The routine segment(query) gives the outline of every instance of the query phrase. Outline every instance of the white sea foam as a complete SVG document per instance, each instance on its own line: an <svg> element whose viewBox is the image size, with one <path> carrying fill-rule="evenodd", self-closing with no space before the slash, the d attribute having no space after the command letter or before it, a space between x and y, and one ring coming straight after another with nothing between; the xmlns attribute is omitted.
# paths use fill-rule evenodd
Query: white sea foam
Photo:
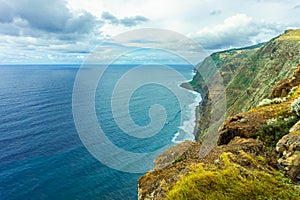
<svg viewBox="0 0 300 200"><path fill-rule="evenodd" d="M198 106L202 99L200 94L196 92L188 90L190 92L195 96L193 103L189 104L186 111L183 111L184 114L187 119L183 121L181 126L177 128L179 128L179 132L177 132L174 136L172 140L173 143L180 143L186 140L196 141L195 140L194 131L196 124L196 107Z"/></svg>

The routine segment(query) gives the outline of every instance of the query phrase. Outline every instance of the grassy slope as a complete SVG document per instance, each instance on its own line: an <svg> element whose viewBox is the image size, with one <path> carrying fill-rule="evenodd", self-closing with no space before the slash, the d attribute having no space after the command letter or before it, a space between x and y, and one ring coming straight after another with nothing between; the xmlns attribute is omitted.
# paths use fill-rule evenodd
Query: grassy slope
<svg viewBox="0 0 300 200"><path fill-rule="evenodd" d="M299 120L294 113L290 111L290 106L292 102L300 96L300 85L294 92L285 102L252 109L245 113L256 113L263 117L267 117L265 113L270 112L272 116L268 117L275 117L276 121L270 124L260 125L256 133L259 136L257 140L262 142L264 147L262 151L253 148L251 155L241 150L237 153L233 154L225 151L221 154L220 160L215 160L214 164L203 163L195 164L191 164L189 173L181 177L177 182L170 186L167 192L166 199L178 200L193 199L197 200L204 199L276 199L288 200L292 199L296 200L300 199L300 187L295 185L278 170L273 168L267 160L271 156L276 157L275 150L275 146L279 139L289 132L289 129ZM294 118L292 121L286 120ZM263 155L257 155L258 152Z"/></svg>
<svg viewBox="0 0 300 200"><path fill-rule="evenodd" d="M190 199L188 200L223 199L271 199L294 200L299 199L300 194L300 190L299 188L288 183L288 180L284 178L281 174L265 166L265 161L263 157L254 158L244 152L240 152L247 161L256 166L256 168L250 169L246 168L235 162L236 158L232 153L223 153L221 156L222 167L220 164L215 164L208 166L203 163L192 166L192 171L178 181L167 193L166 199L171 200L183 200Z"/></svg>
<svg viewBox="0 0 300 200"><path fill-rule="evenodd" d="M276 170L267 165L264 157L258 156L251 156L243 152L239 152L243 156L238 159L243 163L248 162L247 167L242 166L237 162L237 158L230 153L224 152L221 157L220 161L213 164L202 163L190 166L191 170L187 175L183 176L174 184L170 186L165 199L176 199L180 200L187 199L300 199L300 190L299 186L292 185L288 180ZM235 67L235 71L231 75L231 79L227 82L225 77L226 88L228 97L227 102L229 105L228 110L230 115L234 114L239 111L247 110L255 105L263 98L269 95L276 82L291 75L298 63L300 63L299 50L300 44L300 30L287 32L283 35L270 41L264 46L254 52L246 52L247 58L244 62L240 62L241 66ZM289 130L290 126L296 122L296 121L286 127L279 123L274 127L274 124L262 126L259 128L257 133L264 144L267 151L269 147L274 150L274 146L284 133L283 129ZM287 114L291 115L288 105L296 98L300 97L300 86L288 102L260 108L251 109L248 113L256 112L261 114L270 109L275 110L276 118L281 119L285 119ZM223 59L219 64L219 70L227 72L225 65L229 65ZM197 84L201 83L196 76L192 83L197 90ZM232 59L237 64L236 58L230 55L228 59ZM224 51L217 56L220 58L220 54L224 55ZM280 137L274 138L278 133Z"/></svg>
<svg viewBox="0 0 300 200"><path fill-rule="evenodd" d="M292 184L289 179L285 178L277 168L276 153L274 153L274 146L282 135L286 133L295 122L286 121L286 118L293 117L294 113L290 112L290 105L292 101L300 96L300 87L298 87L294 94L284 102L263 107L255 108L239 115L246 118L249 122L231 121L227 123L236 124L238 132L252 130L255 134L249 139L241 138L234 142L232 137L229 144L217 146L205 158L199 158L201 143L193 143L183 156L178 158L164 168L147 173L139 181L139 193L141 199L170 199L174 200L199 199L300 199L300 187ZM228 108L228 115L252 108L262 99L269 95L276 82L284 78L290 77L300 61L299 51L300 47L300 30L287 32L279 37L273 39L263 46L259 48L236 49L212 54L212 59L208 58L198 66L203 70L209 69L210 65L215 63L223 76L226 87ZM210 107L209 98L204 98L204 106L200 107L200 111L203 111L199 118L202 124L198 125L199 129L203 128L204 121L214 107ZM198 73L190 84L204 96L208 94L202 78ZM276 124L267 124L268 119L277 118ZM200 75L208 76L212 73L207 70L206 74ZM234 124L227 128L235 129Z"/></svg>
<svg viewBox="0 0 300 200"><path fill-rule="evenodd" d="M246 111L254 107L262 99L268 97L274 85L279 81L290 76L300 62L300 56L299 52L300 46L300 29L297 30L287 31L280 36L271 40L265 44L248 48L240 49L236 49L215 53L213 54L198 65L199 71L202 73L197 73L193 79L189 84L197 91L201 93L204 98L202 105L199 110L200 111L198 119L197 132L198 141L200 140L208 127L208 123L210 116L214 109L218 111L217 107L211 108L208 91L205 82L202 77L205 79L212 74L208 71L213 67L210 67L214 65L218 68L219 72L223 79L224 85L226 89L226 95L227 111L226 116L231 116L240 112Z"/></svg>

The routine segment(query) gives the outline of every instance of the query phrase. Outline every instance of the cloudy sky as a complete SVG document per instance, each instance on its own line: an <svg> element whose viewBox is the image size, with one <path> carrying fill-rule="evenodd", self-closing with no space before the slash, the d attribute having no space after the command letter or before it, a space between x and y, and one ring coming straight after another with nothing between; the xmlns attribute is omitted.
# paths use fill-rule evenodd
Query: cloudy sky
<svg viewBox="0 0 300 200"><path fill-rule="evenodd" d="M222 0L145 0L141 1L135 0L43 0L0 0L0 64L13 63L23 64L28 63L82 63L97 46L111 46L117 44L111 39L125 32L145 28L154 28L174 31L192 39L209 52L236 47L241 47L267 41L287 29L300 27L300 22L299 18L300 6L299 0L234 0L230 1Z"/></svg>

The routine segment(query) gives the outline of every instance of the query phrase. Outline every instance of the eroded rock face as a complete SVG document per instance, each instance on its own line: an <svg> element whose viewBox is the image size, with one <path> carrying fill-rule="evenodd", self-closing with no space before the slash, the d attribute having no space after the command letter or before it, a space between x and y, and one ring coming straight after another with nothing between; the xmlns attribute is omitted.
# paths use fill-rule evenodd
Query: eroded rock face
<svg viewBox="0 0 300 200"><path fill-rule="evenodd" d="M282 37L278 37L270 41L265 45L258 49L253 49L251 55L242 57L247 57L247 59L236 59L236 56L232 57L227 65L228 57L223 57L224 53L213 54L212 56L221 72L226 87L227 99L227 116L232 116L225 121L223 125L219 130L219 135L218 146L214 147L204 158L199 155L201 143L189 142L185 142L169 149L155 160L156 167L152 170L141 177L138 182L139 199L165 199L167 189L181 177L190 172L190 165L201 163L208 166L215 164L222 166L220 159L221 154L225 152L230 152L237 158L235 162L247 169L264 170L263 168L270 168L277 169L278 164L293 180L300 181L300 121L290 129L290 133L282 138L277 144L276 149L280 155L280 159L277 161L277 155L275 151L271 153L265 149L263 142L257 140L257 134L258 130L261 126L266 124L268 120L275 118L284 111L289 112L291 101L282 102L272 105L253 109L247 112L244 112L256 106L263 98L267 98L272 90L271 98L287 96L292 87L300 84L300 72L299 55L300 40L287 39ZM201 74L197 73L190 85L195 90L201 93L204 98L199 110L198 122L197 127L198 130L197 137L208 128L212 110L218 110L220 107L212 107L207 90ZM252 163L241 154L242 151L247 153L253 158L262 162L263 169ZM207 71L210 59L206 59L199 67ZM271 86L284 78L290 77L293 76L278 83L273 91ZM235 55L244 55L239 52L226 52ZM297 71L294 70L298 64Z"/></svg>
<svg viewBox="0 0 300 200"><path fill-rule="evenodd" d="M300 121L299 121L290 129L290 133L279 140L276 146L276 151L280 154L280 158L277 161L279 167L286 171L292 180L296 181L300 181Z"/></svg>
<svg viewBox="0 0 300 200"><path fill-rule="evenodd" d="M270 96L270 98L285 97L286 97L292 88L299 85L300 83L300 64L298 64L297 69L294 71L293 76L292 78L283 79L283 80L278 83L277 83L272 92Z"/></svg>
<svg viewBox="0 0 300 200"><path fill-rule="evenodd" d="M252 138L256 139L257 137L257 132L260 127L265 124L266 124L267 120L271 119L275 117L277 112L282 109L287 110L289 109L289 103L285 102L286 103L282 103L280 108L279 109L278 105L273 105L265 107L258 108L254 110L247 112L241 113L234 116L228 118L219 129L219 134L218 145L222 145L227 144L235 137L238 136L244 138Z"/></svg>

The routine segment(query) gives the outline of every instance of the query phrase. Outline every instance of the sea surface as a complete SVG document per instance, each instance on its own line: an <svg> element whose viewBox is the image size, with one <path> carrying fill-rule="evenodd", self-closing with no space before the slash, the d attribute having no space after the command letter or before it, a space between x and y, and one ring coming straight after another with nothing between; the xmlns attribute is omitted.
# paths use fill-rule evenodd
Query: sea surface
<svg viewBox="0 0 300 200"><path fill-rule="evenodd" d="M72 109L77 105L72 105L73 88L80 65L9 65L0 67L0 200L59 199L70 200L78 199L82 200L89 199L113 200L118 199L137 199L137 180L143 173L133 173L111 168L92 156L81 140L76 128ZM127 111L135 124L142 127L148 125L152 120L148 112L152 104L159 104L164 108L167 116L162 129L150 137L142 138L130 136L120 128L113 115L111 99L114 94L115 87L121 77L137 66L131 65L114 65L108 67L98 84L95 94L95 111L99 125L113 144L119 148L129 152L142 153L152 152L161 148L171 146L186 139L194 140L192 133L195 125L195 107L201 99L198 95L181 88L186 94L184 104L180 106L177 95L162 84L152 83L142 85L132 93L130 99L126 99L126 90L123 90L116 101L122 104L127 102L129 106ZM158 77L179 88L181 82L191 79L193 75L193 65L173 65L169 67L181 74L186 80L179 79L167 73ZM118 114L119 122L129 120L123 108ZM100 145L99 152L105 153L105 148ZM148 66L155 70L161 66ZM137 168L145 163L136 163ZM147 168L151 168L154 164L150 164ZM131 130L135 132L134 126ZM131 128L129 124L127 128Z"/></svg>

